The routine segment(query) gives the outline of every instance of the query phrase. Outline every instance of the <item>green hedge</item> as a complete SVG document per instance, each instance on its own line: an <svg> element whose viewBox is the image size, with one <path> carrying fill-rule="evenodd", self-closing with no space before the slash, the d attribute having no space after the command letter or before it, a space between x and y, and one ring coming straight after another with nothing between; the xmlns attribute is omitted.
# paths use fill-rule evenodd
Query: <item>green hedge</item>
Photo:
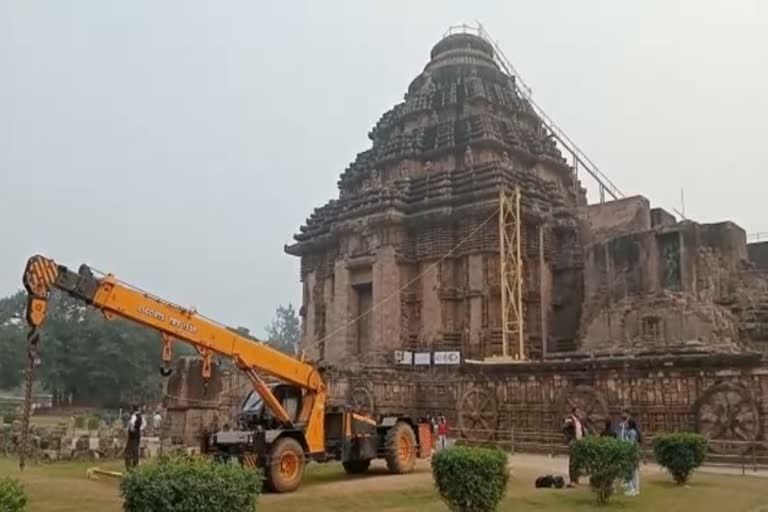
<svg viewBox="0 0 768 512"><path fill-rule="evenodd" d="M233 464L217 463L205 458L169 457L143 464L126 474L121 483L125 512L195 512L220 510L230 512L254 512L257 498L261 490L262 478L260 473L250 468Z"/></svg>
<svg viewBox="0 0 768 512"><path fill-rule="evenodd" d="M504 495L509 478L506 453L497 449L466 447L455 447L438 452L433 456L431 465L435 484L440 495L453 512L494 512Z"/></svg>
<svg viewBox="0 0 768 512"><path fill-rule="evenodd" d="M101 422L101 418L94 416L87 418L87 429L90 430L98 430Z"/></svg>
<svg viewBox="0 0 768 512"><path fill-rule="evenodd" d="M8 413L5 413L2 418L3 419L3 423L8 424L12 424L17 418L17 414L12 412Z"/></svg>
<svg viewBox="0 0 768 512"><path fill-rule="evenodd" d="M703 435L691 433L672 433L657 435L653 441L655 458L658 464L667 469L677 483L681 485L687 482L695 469L703 463L708 449L708 441Z"/></svg>
<svg viewBox="0 0 768 512"><path fill-rule="evenodd" d="M0 511L5 512L20 512L24 510L27 500L24 490L20 483L16 480L9 477L0 478Z"/></svg>
<svg viewBox="0 0 768 512"><path fill-rule="evenodd" d="M607 503L613 492L614 483L618 480L628 479L639 462L639 450L637 444L608 437L594 437L590 436L573 442L571 448L572 463L579 474L589 475L591 487L596 494L597 503L601 505Z"/></svg>

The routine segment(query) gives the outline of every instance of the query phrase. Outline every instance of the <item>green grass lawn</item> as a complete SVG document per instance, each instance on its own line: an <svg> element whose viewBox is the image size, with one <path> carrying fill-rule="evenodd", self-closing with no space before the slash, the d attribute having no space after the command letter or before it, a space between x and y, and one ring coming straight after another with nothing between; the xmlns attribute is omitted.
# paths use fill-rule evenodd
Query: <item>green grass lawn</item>
<svg viewBox="0 0 768 512"><path fill-rule="evenodd" d="M307 510L314 512L437 511L445 512L447 508L442 504L433 489L428 469L423 465L417 474L393 477L379 470L366 477L348 478L338 464L321 466L313 465L308 468L304 484L298 493L290 495L266 495L260 499L259 509L272 512ZM710 512L768 512L768 478L697 474L689 487L677 487L662 473L649 472L643 475L640 497L631 498L620 496L613 499L606 509L625 511L673 512L678 511ZM28 512L117 512L122 509L117 484L108 478L93 481L85 478L86 469L94 464L78 463L43 464L30 467L21 475L14 459L0 459L0 476L10 475L21 478L29 494ZM539 472L531 469L517 468L513 467L513 474L507 496L500 511L554 511L591 510L595 508L593 494L586 488L571 490L535 490L531 484ZM120 469L120 462L99 464L103 469Z"/></svg>

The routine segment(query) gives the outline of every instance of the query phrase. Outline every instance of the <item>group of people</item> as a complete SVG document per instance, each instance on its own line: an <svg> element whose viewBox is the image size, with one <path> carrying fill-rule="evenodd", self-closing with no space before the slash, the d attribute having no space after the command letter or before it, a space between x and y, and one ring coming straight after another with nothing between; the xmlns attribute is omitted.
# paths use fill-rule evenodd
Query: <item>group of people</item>
<svg viewBox="0 0 768 512"><path fill-rule="evenodd" d="M144 416L144 406L137 406L133 408L133 412L129 417L127 423L127 440L125 448L125 462L126 470L130 470L138 466L140 455L140 450L141 438L146 428L148 421ZM162 422L162 416L157 409L151 417L153 431L157 436L161 430Z"/></svg>
<svg viewBox="0 0 768 512"><path fill-rule="evenodd" d="M639 427L628 409L624 409L618 427L615 427L611 418L607 418L602 431L598 432L578 408L574 407L570 415L566 417L564 424L564 430L570 446L574 441L589 435L599 435L605 437L613 437L628 442L640 444L642 439ZM636 466L631 476L624 482L625 492L627 496L638 496L640 491L640 479L639 466ZM569 455L569 487L573 487L578 484L579 476L571 458Z"/></svg>
<svg viewBox="0 0 768 512"><path fill-rule="evenodd" d="M431 426L432 434L432 449L433 453L447 448L447 438L449 430L447 421L445 416L439 415L437 416L429 416L429 422Z"/></svg>

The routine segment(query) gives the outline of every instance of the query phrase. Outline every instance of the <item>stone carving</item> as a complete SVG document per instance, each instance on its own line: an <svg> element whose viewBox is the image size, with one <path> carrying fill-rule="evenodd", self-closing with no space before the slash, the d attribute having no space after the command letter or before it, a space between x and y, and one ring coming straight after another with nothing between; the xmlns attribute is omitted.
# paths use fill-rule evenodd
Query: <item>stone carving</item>
<svg viewBox="0 0 768 512"><path fill-rule="evenodd" d="M403 160L399 163L398 170L398 179L408 179L410 176L410 165L408 160Z"/></svg>
<svg viewBox="0 0 768 512"><path fill-rule="evenodd" d="M464 392L459 400L457 405L458 417L458 425L463 438L477 440L490 440L495 436L499 418L496 397L492 389L481 385L475 385Z"/></svg>
<svg viewBox="0 0 768 512"><path fill-rule="evenodd" d="M374 168L371 172L370 183L370 188L374 189L375 190L381 188L382 182L381 183L381 178L378 170Z"/></svg>
<svg viewBox="0 0 768 512"><path fill-rule="evenodd" d="M474 165L475 161L471 146L467 146L467 147L464 153L464 167L468 169L470 168Z"/></svg>
<svg viewBox="0 0 768 512"><path fill-rule="evenodd" d="M721 383L712 386L705 391L695 405L695 412L698 431L712 440L734 441L738 443L723 443L715 442L710 444L710 449L716 452L725 453L745 453L751 448L747 442L756 440L760 433L760 413L757 405L748 389L740 384L730 383Z"/></svg>
<svg viewBox="0 0 768 512"><path fill-rule="evenodd" d="M350 403L353 410L361 414L374 415L375 411L375 404L373 395L366 387L361 385L362 386L355 387L352 392L350 398Z"/></svg>
<svg viewBox="0 0 768 512"><path fill-rule="evenodd" d="M425 72L421 75L425 78L419 92L423 94L430 94L434 93L437 88L432 79L432 75L428 72Z"/></svg>
<svg viewBox="0 0 768 512"><path fill-rule="evenodd" d="M681 274L680 247L679 238L666 237L662 243L663 267L663 285L665 288L675 290L680 288L681 284Z"/></svg>

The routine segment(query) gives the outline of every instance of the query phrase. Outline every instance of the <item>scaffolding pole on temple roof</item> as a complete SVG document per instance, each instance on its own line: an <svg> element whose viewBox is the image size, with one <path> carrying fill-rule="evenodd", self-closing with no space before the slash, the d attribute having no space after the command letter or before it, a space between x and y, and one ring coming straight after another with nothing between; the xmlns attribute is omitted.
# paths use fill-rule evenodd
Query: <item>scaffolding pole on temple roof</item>
<svg viewBox="0 0 768 512"><path fill-rule="evenodd" d="M503 359L511 358L516 361L522 361L527 360L524 345L524 328L522 295L523 281L523 263L522 256L520 207L521 195L519 187L515 186L512 191L501 188L499 199L499 234L500 256L501 298L502 354Z"/></svg>

